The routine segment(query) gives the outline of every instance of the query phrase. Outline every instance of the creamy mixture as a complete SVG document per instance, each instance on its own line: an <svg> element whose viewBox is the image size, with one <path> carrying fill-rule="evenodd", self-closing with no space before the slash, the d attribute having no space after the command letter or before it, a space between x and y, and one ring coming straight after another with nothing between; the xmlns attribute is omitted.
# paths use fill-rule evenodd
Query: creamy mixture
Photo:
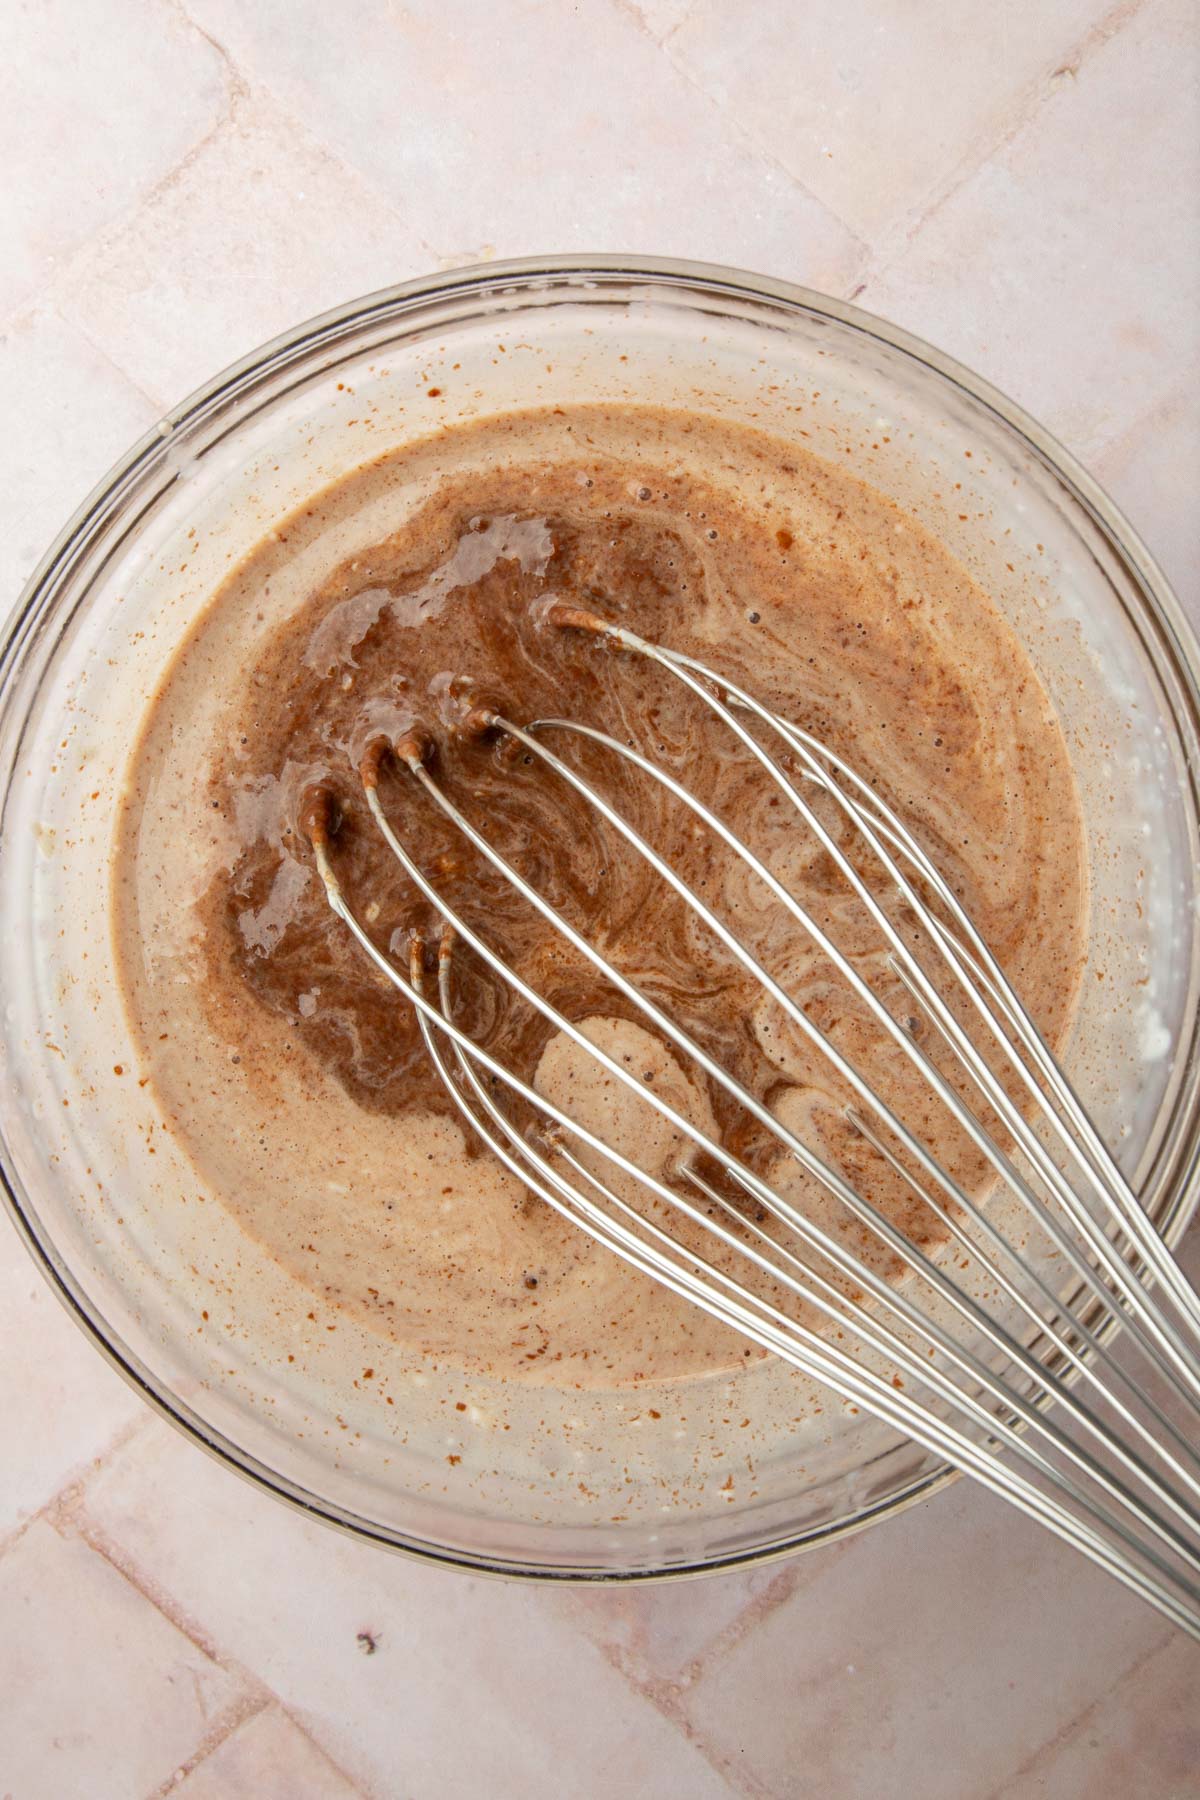
<svg viewBox="0 0 1200 1800"><path fill-rule="evenodd" d="M690 787L779 875L901 1019L912 1013L872 926L833 863L730 734L669 674L556 621L575 604L710 662L870 773L959 892L1053 1044L1066 1031L1082 953L1086 893L1078 806L1063 738L1029 660L1001 616L941 545L854 476L781 441L692 414L583 408L485 420L360 469L315 498L231 575L182 646L152 707L131 768L121 830L116 921L131 1018L166 1117L206 1184L296 1280L298 1306L311 1291L429 1357L527 1380L599 1384L699 1374L746 1358L742 1340L634 1274L535 1199L479 1148L429 1065L412 1011L329 911L309 840L318 813L331 822L330 859L371 940L407 974L414 941L430 992L436 990L439 914L397 863L367 812L360 771L365 758L396 831L430 881L529 984L637 1076L888 1275L889 1260L743 1107L687 1060L506 886L390 750L419 741L435 782L557 909L763 1103L922 1242L932 1243L928 1217L843 1116L847 1096L824 1060L682 902L562 780L504 735L472 728L480 703L516 722L565 719L609 731ZM562 724L538 737L607 796L748 945L969 1188L981 1190L985 1171L829 964L758 882L657 783ZM457 943L450 968L455 1019L528 1081L674 1184L685 1146L680 1136Z"/></svg>

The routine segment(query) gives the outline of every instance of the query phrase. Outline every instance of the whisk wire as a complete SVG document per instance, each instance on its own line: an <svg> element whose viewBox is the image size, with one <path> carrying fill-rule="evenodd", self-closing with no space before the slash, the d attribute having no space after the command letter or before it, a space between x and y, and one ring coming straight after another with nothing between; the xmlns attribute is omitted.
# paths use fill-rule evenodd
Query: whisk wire
<svg viewBox="0 0 1200 1800"><path fill-rule="evenodd" d="M841 1370L843 1390L938 1454L948 1454L948 1444L957 1444L956 1459L987 1484L1094 1559L1186 1628L1190 1617L1168 1587L1115 1554L1103 1537L1070 1515L1054 1510L1037 1490L967 1442L965 1448L934 1419L842 1352L833 1349L703 1258L694 1258L691 1271L642 1241L592 1203L531 1148L491 1098L471 1066L476 1059L486 1067L491 1060L461 1034L452 1034L458 1066L476 1100L505 1136L503 1143L482 1123L449 1076L430 1027L431 1018L446 1027L449 1007L443 972L441 981L442 1014L421 1008L419 1018L426 1047L465 1118L504 1165L549 1204L632 1265L712 1315L730 1323L810 1376L828 1380L827 1356ZM1100 1521L1170 1580L1170 1567L1101 1513L1018 1439L1019 1450L1073 1497L1084 1513ZM602 1195L610 1210L626 1215L672 1253L680 1248L670 1236L634 1210L560 1145L562 1159ZM625 1160L587 1133L578 1132L616 1163ZM729 1204L697 1178L697 1184L725 1209ZM418 965L413 976L413 996L423 996ZM714 1298L713 1285L729 1290L725 1301ZM516 1089L523 1087L503 1071L501 1078ZM805 1344L816 1346L816 1357L806 1354ZM712 1221L704 1220L707 1229L720 1232ZM673 1205L679 1199L665 1190Z"/></svg>
<svg viewBox="0 0 1200 1800"><path fill-rule="evenodd" d="M743 1332L811 1377L828 1381L831 1361L839 1375L838 1387L849 1400L857 1399L936 1454L950 1454L968 1471L1095 1560L1186 1629L1191 1629L1196 1615L1171 1592L1172 1568L1101 1512L1018 1438L1017 1450L1070 1496L1084 1514L1115 1533L1133 1555L1142 1555L1165 1579L1165 1585L1115 1553L1100 1534L1047 1502L1035 1487L1010 1473L986 1448L982 1453L943 1428L928 1409L915 1405L847 1354L832 1348L703 1258L692 1257L693 1269L680 1268L611 1220L531 1149L485 1090L470 1063L486 1061L468 1039L454 1037L457 1063L477 1101L506 1135L508 1149L486 1130L453 1083L450 1088L461 1111L510 1170L597 1240L670 1289ZM558 1154L603 1197L609 1209L624 1214L671 1252L680 1252L675 1239L634 1210L560 1144ZM743 1227L747 1223L703 1179L688 1171L696 1186ZM567 1120L565 1124L626 1169L637 1167ZM429 1052L443 1075L445 1069L424 1013L420 1024ZM713 1298L713 1285L727 1289L732 1299L722 1302ZM551 1182L553 1191L529 1177L531 1169ZM442 974L443 1020L450 1009ZM917 1363L917 1379L926 1380L929 1371ZM702 1220L708 1230L723 1236L711 1220ZM676 1206L676 1195L660 1190ZM776 1251L775 1241L757 1232Z"/></svg>
<svg viewBox="0 0 1200 1800"><path fill-rule="evenodd" d="M809 745L817 741L791 727L752 698L699 663L647 642L626 629L580 614L570 622L609 637L623 647L648 657L672 673L724 722L784 792L835 863L889 943L929 1015L937 1022L959 1059L1113 1279L1123 1282L1127 1266L1073 1191L854 867L791 781L717 696L723 688L795 750L881 862L909 909L942 954L991 1037L1079 1168L1193 1321L1200 1325L1200 1304L1092 1129L1087 1135L1112 1171L1111 1181L1103 1181L1052 1108L1042 1105L1043 1095L1030 1072L966 975L947 937L928 930L932 916L870 825L863 811L823 772ZM1152 1335L1194 1394L1200 1394L1200 1358L1136 1290L1125 1295L1127 1306L1139 1315L1134 1328ZM966 927L992 978L1008 996L1018 1020L1047 1057L1044 1045L1005 977L944 882L938 881L939 897L950 895L955 916ZM903 834L903 824L889 812L889 822ZM874 807L884 809L883 799L874 794ZM1005 1180L1019 1180L1010 1166ZM1059 1074L1054 1087L1066 1087Z"/></svg>
<svg viewBox="0 0 1200 1800"><path fill-rule="evenodd" d="M1046 1369L905 1237L880 1210L861 1196L630 982L615 969L490 844L431 778L416 749L404 758L415 777L469 841L556 930L613 982L661 1031L768 1127L811 1173L818 1174L839 1200L990 1343L1034 1381L1046 1381ZM1014 1404L1023 1421L1055 1439L1058 1448L1073 1461L1084 1460L1084 1452L1025 1399L1013 1400L980 1358L969 1353L946 1332L839 1245L835 1266L910 1324L924 1331L945 1357L1002 1403ZM1060 1403L1173 1510L1180 1505L1172 1491L1067 1389L1057 1384ZM568 1023L508 968L429 883L422 888L469 944L561 1030ZM601 811L678 891L690 893L652 848L599 795L594 798ZM828 1258L831 1242L770 1190L769 1210ZM1088 1458L1088 1472L1116 1498L1136 1509L1144 1525L1170 1533L1164 1522ZM420 875L389 823L375 786L367 786L368 803L387 842L409 875ZM599 1054L602 1065L640 1096L643 1087L616 1059ZM484 720L531 748L535 739L496 714ZM542 750L550 765L591 798L594 791L554 756ZM685 1126L684 1116L655 1097L654 1104L677 1129ZM720 927L713 914L696 899L700 914ZM703 1145L713 1155L717 1146L709 1139ZM750 1173L741 1164L734 1171L740 1176Z"/></svg>
<svg viewBox="0 0 1200 1800"><path fill-rule="evenodd" d="M1023 1044L1077 1136L1073 1140L1053 1114L1050 1121L1064 1145L1084 1172L1104 1183L1131 1237L1194 1326L1200 1327L1200 1300L1146 1217L1131 1188L1057 1064L1036 1025L953 892L902 823L870 785L829 748L791 724L767 713L752 697L725 682L726 694L773 726L786 741L821 754L878 814L873 824L930 885L969 941L969 950L928 909L921 912L924 928L939 938L944 952L959 965L961 975L977 983L1008 1026L1019 1033ZM676 654L676 659L699 671L702 666ZM995 1034L1008 1052L1011 1048L1001 1034ZM1091 1158L1091 1169L1081 1157Z"/></svg>
<svg viewBox="0 0 1200 1800"><path fill-rule="evenodd" d="M981 1129L973 1114L961 1107L939 1072L880 1003L859 974L795 898L725 824L682 785L640 753L596 728L557 718L537 720L525 732L495 714L492 721L545 760L600 811L652 865L785 1010L809 1041L817 1045L841 1076L880 1117L955 1205L961 1208L997 1248L1012 1258L1054 1311L1064 1313L1083 1343L1095 1354L1111 1362L1100 1343L1025 1264L998 1231L816 1025L698 897L592 787L538 744L532 733L552 728L570 730L612 751L656 781L705 822L767 887L820 947L896 1043L978 1140ZM970 1243L949 1215L875 1136L864 1130L863 1135L883 1154L912 1190L965 1245ZM1107 1300L1109 1292L1053 1221L1047 1220L1058 1249L1072 1262L1077 1274ZM1191 1448L1148 1395L1126 1371L1119 1371L1120 1378L1136 1393L1163 1429L1191 1453ZM1081 1370L1088 1367L1046 1321L1037 1321L1050 1334L1056 1347ZM1024 1311L1030 1306L992 1264L985 1265ZM1120 1406L1132 1429L1153 1445L1153 1437L1133 1415ZM906 974L893 961L891 965L919 1002ZM1004 1175L1010 1166L998 1154L994 1165Z"/></svg>
<svg viewBox="0 0 1200 1800"><path fill-rule="evenodd" d="M882 796L831 750L704 665L575 608L553 605L546 617L659 663L716 717L792 806L884 939L887 967L1046 1191L1044 1198L923 1047L791 891L713 810L636 748L595 727L560 717L519 725L495 709L479 708L475 723L510 739L582 798L674 892L856 1096L842 1111L848 1123L966 1255L978 1292L949 1273L568 921L463 812L431 772L416 737L390 747L429 800L514 892L697 1069L726 1094L919 1282L920 1300L864 1261L677 1105L636 1076L508 963L426 874L388 818L379 789L380 756L369 752L361 770L366 805L401 869L443 922L436 1005L424 989L424 945L414 939L407 979L375 944L345 898L331 861L329 820L317 819L310 836L330 905L377 968L415 1008L425 1048L454 1105L501 1163L534 1194L656 1281L979 1479L1093 1558L1183 1627L1200 1637L1197 1448L1106 1340L1114 1324L1173 1396L1199 1412L1200 1364L1190 1337L1200 1306L986 945L945 880ZM608 798L543 741L547 733L575 734L639 771L682 804L751 872L829 962L1030 1217L1079 1283L1073 1301L1056 1292L790 992ZM614 1081L653 1110L687 1151L673 1174L656 1175L546 1097L452 1020L451 947L458 939L520 999ZM852 859L796 783L818 786L870 856L991 1046L1079 1177L1070 1181ZM662 1220L679 1220L827 1322L814 1328L685 1243ZM660 1216L648 1217L582 1159L582 1149L619 1172ZM541 1123L532 1138L483 1083L482 1072ZM757 1221L699 1170L697 1156L762 1209ZM980 1273L1021 1322L1016 1328L982 1303ZM747 713L786 753L782 764L736 714Z"/></svg>

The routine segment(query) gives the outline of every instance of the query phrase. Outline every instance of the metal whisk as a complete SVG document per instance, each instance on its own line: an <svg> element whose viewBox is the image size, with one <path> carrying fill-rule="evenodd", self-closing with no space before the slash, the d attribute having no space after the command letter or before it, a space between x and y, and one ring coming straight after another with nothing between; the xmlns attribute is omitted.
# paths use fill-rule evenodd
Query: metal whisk
<svg viewBox="0 0 1200 1800"><path fill-rule="evenodd" d="M534 1194L639 1270L1001 1494L1200 1638L1200 1305L1013 989L952 891L900 818L844 759L708 667L572 605L550 602L544 621L656 663L691 694L790 807L868 914L893 975L938 1047L940 1065L790 890L712 809L640 751L595 727L560 717L521 725L481 702L470 724L504 735L585 800L679 898L854 1093L845 1117L955 1248L953 1257L931 1254L722 1065L550 904L443 790L419 733L369 751L361 767L364 801L402 869L443 919L436 987L425 974L425 946L415 935L405 970L373 943L338 882L333 798L318 793L305 821L329 903L375 966L416 1009L428 1054L456 1107L500 1162ZM388 818L378 784L385 756L409 773L475 851L692 1066L728 1093L904 1268L902 1281L888 1281L843 1238L824 1229L739 1156L608 1052L517 973L439 890ZM974 1146L1024 1221L1023 1244L968 1193L775 976L607 798L549 745L582 738L659 785L763 885ZM456 1023L453 961L458 940L613 1079L636 1092L691 1148L676 1171L656 1175L550 1100Z"/></svg>

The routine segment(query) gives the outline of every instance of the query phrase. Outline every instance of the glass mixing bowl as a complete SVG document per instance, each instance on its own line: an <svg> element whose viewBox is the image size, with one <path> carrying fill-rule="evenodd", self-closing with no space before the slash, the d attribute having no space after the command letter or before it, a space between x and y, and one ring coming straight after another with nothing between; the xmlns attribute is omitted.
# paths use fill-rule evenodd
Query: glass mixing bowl
<svg viewBox="0 0 1200 1800"><path fill-rule="evenodd" d="M1016 625L1059 709L1082 792L1093 878L1088 970L1066 1064L1169 1239L1177 1238L1196 1199L1199 725L1196 649L1163 578L1137 537L1087 475L1027 416L946 357L859 310L778 282L700 265L575 257L468 270L375 294L303 326L247 358L169 414L113 471L62 533L24 592L3 649L0 715L3 1178L12 1212L36 1260L77 1320L147 1399L198 1442L270 1491L354 1533L425 1557L497 1572L564 1578L651 1578L764 1559L863 1525L932 1490L950 1471L910 1444L824 1395L820 1414L799 1403L790 1425L759 1431L757 1372L661 1392L505 1395L505 1434L488 1383L415 1367L355 1326L331 1319L236 1228L163 1131L151 1088L142 1089L112 967L108 878L116 797L146 703L174 646L227 570L310 494L359 463L457 422L512 408L611 399L690 407L753 423L851 466L944 539ZM394 1406L383 1409L354 1378L388 1360ZM755 1423L738 1444L738 1481L728 1482L730 1405Z"/></svg>

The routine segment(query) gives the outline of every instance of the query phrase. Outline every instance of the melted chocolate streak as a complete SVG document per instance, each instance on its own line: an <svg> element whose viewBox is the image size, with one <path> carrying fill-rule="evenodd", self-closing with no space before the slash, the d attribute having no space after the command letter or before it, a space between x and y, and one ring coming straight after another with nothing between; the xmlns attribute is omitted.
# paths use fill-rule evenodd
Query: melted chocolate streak
<svg viewBox="0 0 1200 1800"><path fill-rule="evenodd" d="M472 709L485 704L520 722L560 715L598 726L639 749L707 802L766 861L804 826L733 738L668 672L548 617L550 595L670 643L673 617L703 585L682 542L665 528L622 516L593 525L506 516L461 521L449 555L415 574L388 569L382 549L370 571L342 572L276 640L259 710L248 720L237 764L214 775L215 805L256 809L255 828L232 873L210 891L212 956L231 963L264 1007L283 1017L361 1106L386 1113L454 1110L423 1050L415 1015L332 914L314 868L310 837L328 828L331 858L348 899L376 945L407 972L411 936L421 936L432 977L442 920L400 868L367 811L360 771L365 760L396 833L440 891L528 983L570 1019L645 1018L534 912L445 819L392 749L420 744L434 778L516 869L618 968L753 1093L770 1104L787 1081L759 1044L752 1018L763 992L662 880L577 794L509 737L481 729ZM758 882L725 891L733 858L673 797L603 747L559 731L545 741L597 788L772 969L794 957L798 930ZM527 1080L554 1029L461 944L455 951L455 1020ZM811 1015L870 1072L875 1055L896 1063L848 990L819 961L808 982ZM822 851L805 863L799 899L849 952L878 953L843 878ZM780 1145L715 1082L707 1087L724 1145L763 1170ZM830 1102L825 1138L837 1138L841 1165L851 1174L872 1154L841 1121L838 1083L814 1052L810 1075ZM832 721L798 715L792 697L787 713L841 748ZM886 1002L900 996L876 970L871 979Z"/></svg>

